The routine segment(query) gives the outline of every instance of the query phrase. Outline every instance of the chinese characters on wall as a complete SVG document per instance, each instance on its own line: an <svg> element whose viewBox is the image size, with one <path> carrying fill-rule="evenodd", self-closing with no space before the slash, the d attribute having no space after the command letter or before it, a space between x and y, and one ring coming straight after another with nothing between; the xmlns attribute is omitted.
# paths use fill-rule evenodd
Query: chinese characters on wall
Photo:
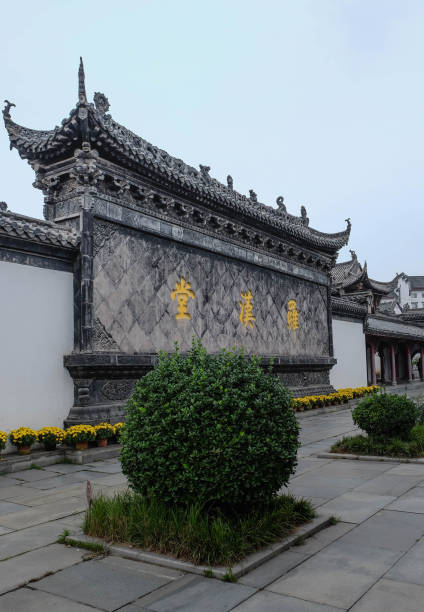
<svg viewBox="0 0 424 612"><path fill-rule="evenodd" d="M170 293L172 301L177 300L177 312L175 315L176 320L187 319L191 319L191 315L188 311L188 301L190 297L193 301L196 296L190 285L182 276L180 280L176 282L176 288ZM240 312L239 315L240 324L247 328L253 329L256 322L256 317L254 314L254 297L250 289L249 290L240 292L241 301L239 303ZM287 325L290 330L295 331L299 328L299 314L296 300L290 299L287 304Z"/></svg>

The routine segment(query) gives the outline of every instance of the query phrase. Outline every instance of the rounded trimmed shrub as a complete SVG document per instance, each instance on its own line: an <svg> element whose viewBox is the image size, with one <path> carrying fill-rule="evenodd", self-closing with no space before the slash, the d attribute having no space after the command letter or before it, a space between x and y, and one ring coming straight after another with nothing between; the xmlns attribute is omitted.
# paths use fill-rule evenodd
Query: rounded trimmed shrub
<svg viewBox="0 0 424 612"><path fill-rule="evenodd" d="M168 503L187 504L198 502L212 506L250 507L268 501L288 480L296 465L299 429L293 411L291 394L276 376L264 372L257 357L248 359L241 353L224 351L217 355L208 355L198 340L187 355L180 355L177 347L174 355L161 354L157 366L139 381L127 405L125 428L122 435L121 463L123 471L135 491Z"/></svg>
<svg viewBox="0 0 424 612"><path fill-rule="evenodd" d="M404 440L408 439L411 429L415 424L418 416L418 412L415 403L404 395L396 395L381 393L364 398L352 411L352 416L354 423L372 437L399 438Z"/></svg>

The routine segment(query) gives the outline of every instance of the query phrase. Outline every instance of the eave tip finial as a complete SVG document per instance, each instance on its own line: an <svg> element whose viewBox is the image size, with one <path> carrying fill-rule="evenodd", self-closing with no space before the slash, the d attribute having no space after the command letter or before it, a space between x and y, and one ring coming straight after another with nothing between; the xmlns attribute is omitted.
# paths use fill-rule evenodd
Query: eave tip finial
<svg viewBox="0 0 424 612"><path fill-rule="evenodd" d="M85 86L85 78L84 67L82 57L80 57L80 61L78 73L78 94L79 102L83 104L87 102Z"/></svg>
<svg viewBox="0 0 424 612"><path fill-rule="evenodd" d="M3 115L4 119L9 119L11 118L10 111L11 108L16 106L15 104L7 100L4 101L5 106L3 110Z"/></svg>

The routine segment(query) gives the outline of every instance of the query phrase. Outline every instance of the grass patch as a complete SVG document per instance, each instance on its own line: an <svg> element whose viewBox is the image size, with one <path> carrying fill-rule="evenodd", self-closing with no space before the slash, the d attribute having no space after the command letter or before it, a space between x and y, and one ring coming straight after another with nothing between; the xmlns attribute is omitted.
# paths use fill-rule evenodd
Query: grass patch
<svg viewBox="0 0 424 612"><path fill-rule="evenodd" d="M267 505L243 515L224 513L217 510L207 510L196 504L188 507L168 506L155 500L151 500L130 492L116 494L113 498L98 497L93 500L90 511L85 514L84 533L105 538L110 541L133 544L143 549L169 555L198 564L231 566L249 554L262 547L277 541L289 535L297 526L309 521L316 515L309 501L286 495L276 497Z"/></svg>
<svg viewBox="0 0 424 612"><path fill-rule="evenodd" d="M331 452L336 453L341 453L393 457L424 457L424 449L418 441L414 439L408 440L401 440L397 438L376 439L363 435L358 435L353 437L345 437L341 440L335 443L331 448Z"/></svg>

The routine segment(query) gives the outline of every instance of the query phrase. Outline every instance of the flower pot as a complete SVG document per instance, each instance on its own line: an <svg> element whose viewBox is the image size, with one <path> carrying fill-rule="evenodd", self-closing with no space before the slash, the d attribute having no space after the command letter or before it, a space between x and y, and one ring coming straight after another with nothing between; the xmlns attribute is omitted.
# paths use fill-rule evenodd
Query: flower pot
<svg viewBox="0 0 424 612"><path fill-rule="evenodd" d="M86 450L88 447L88 441L82 441L80 442L76 442L75 445L76 450Z"/></svg>
<svg viewBox="0 0 424 612"><path fill-rule="evenodd" d="M22 445L17 447L17 451L19 455L28 455L30 452L31 446L29 445Z"/></svg>
<svg viewBox="0 0 424 612"><path fill-rule="evenodd" d="M56 450L56 443L44 443L44 447L46 451L52 451Z"/></svg>
<svg viewBox="0 0 424 612"><path fill-rule="evenodd" d="M100 447L106 447L108 443L108 440L106 439L101 439L97 441L97 446Z"/></svg>

